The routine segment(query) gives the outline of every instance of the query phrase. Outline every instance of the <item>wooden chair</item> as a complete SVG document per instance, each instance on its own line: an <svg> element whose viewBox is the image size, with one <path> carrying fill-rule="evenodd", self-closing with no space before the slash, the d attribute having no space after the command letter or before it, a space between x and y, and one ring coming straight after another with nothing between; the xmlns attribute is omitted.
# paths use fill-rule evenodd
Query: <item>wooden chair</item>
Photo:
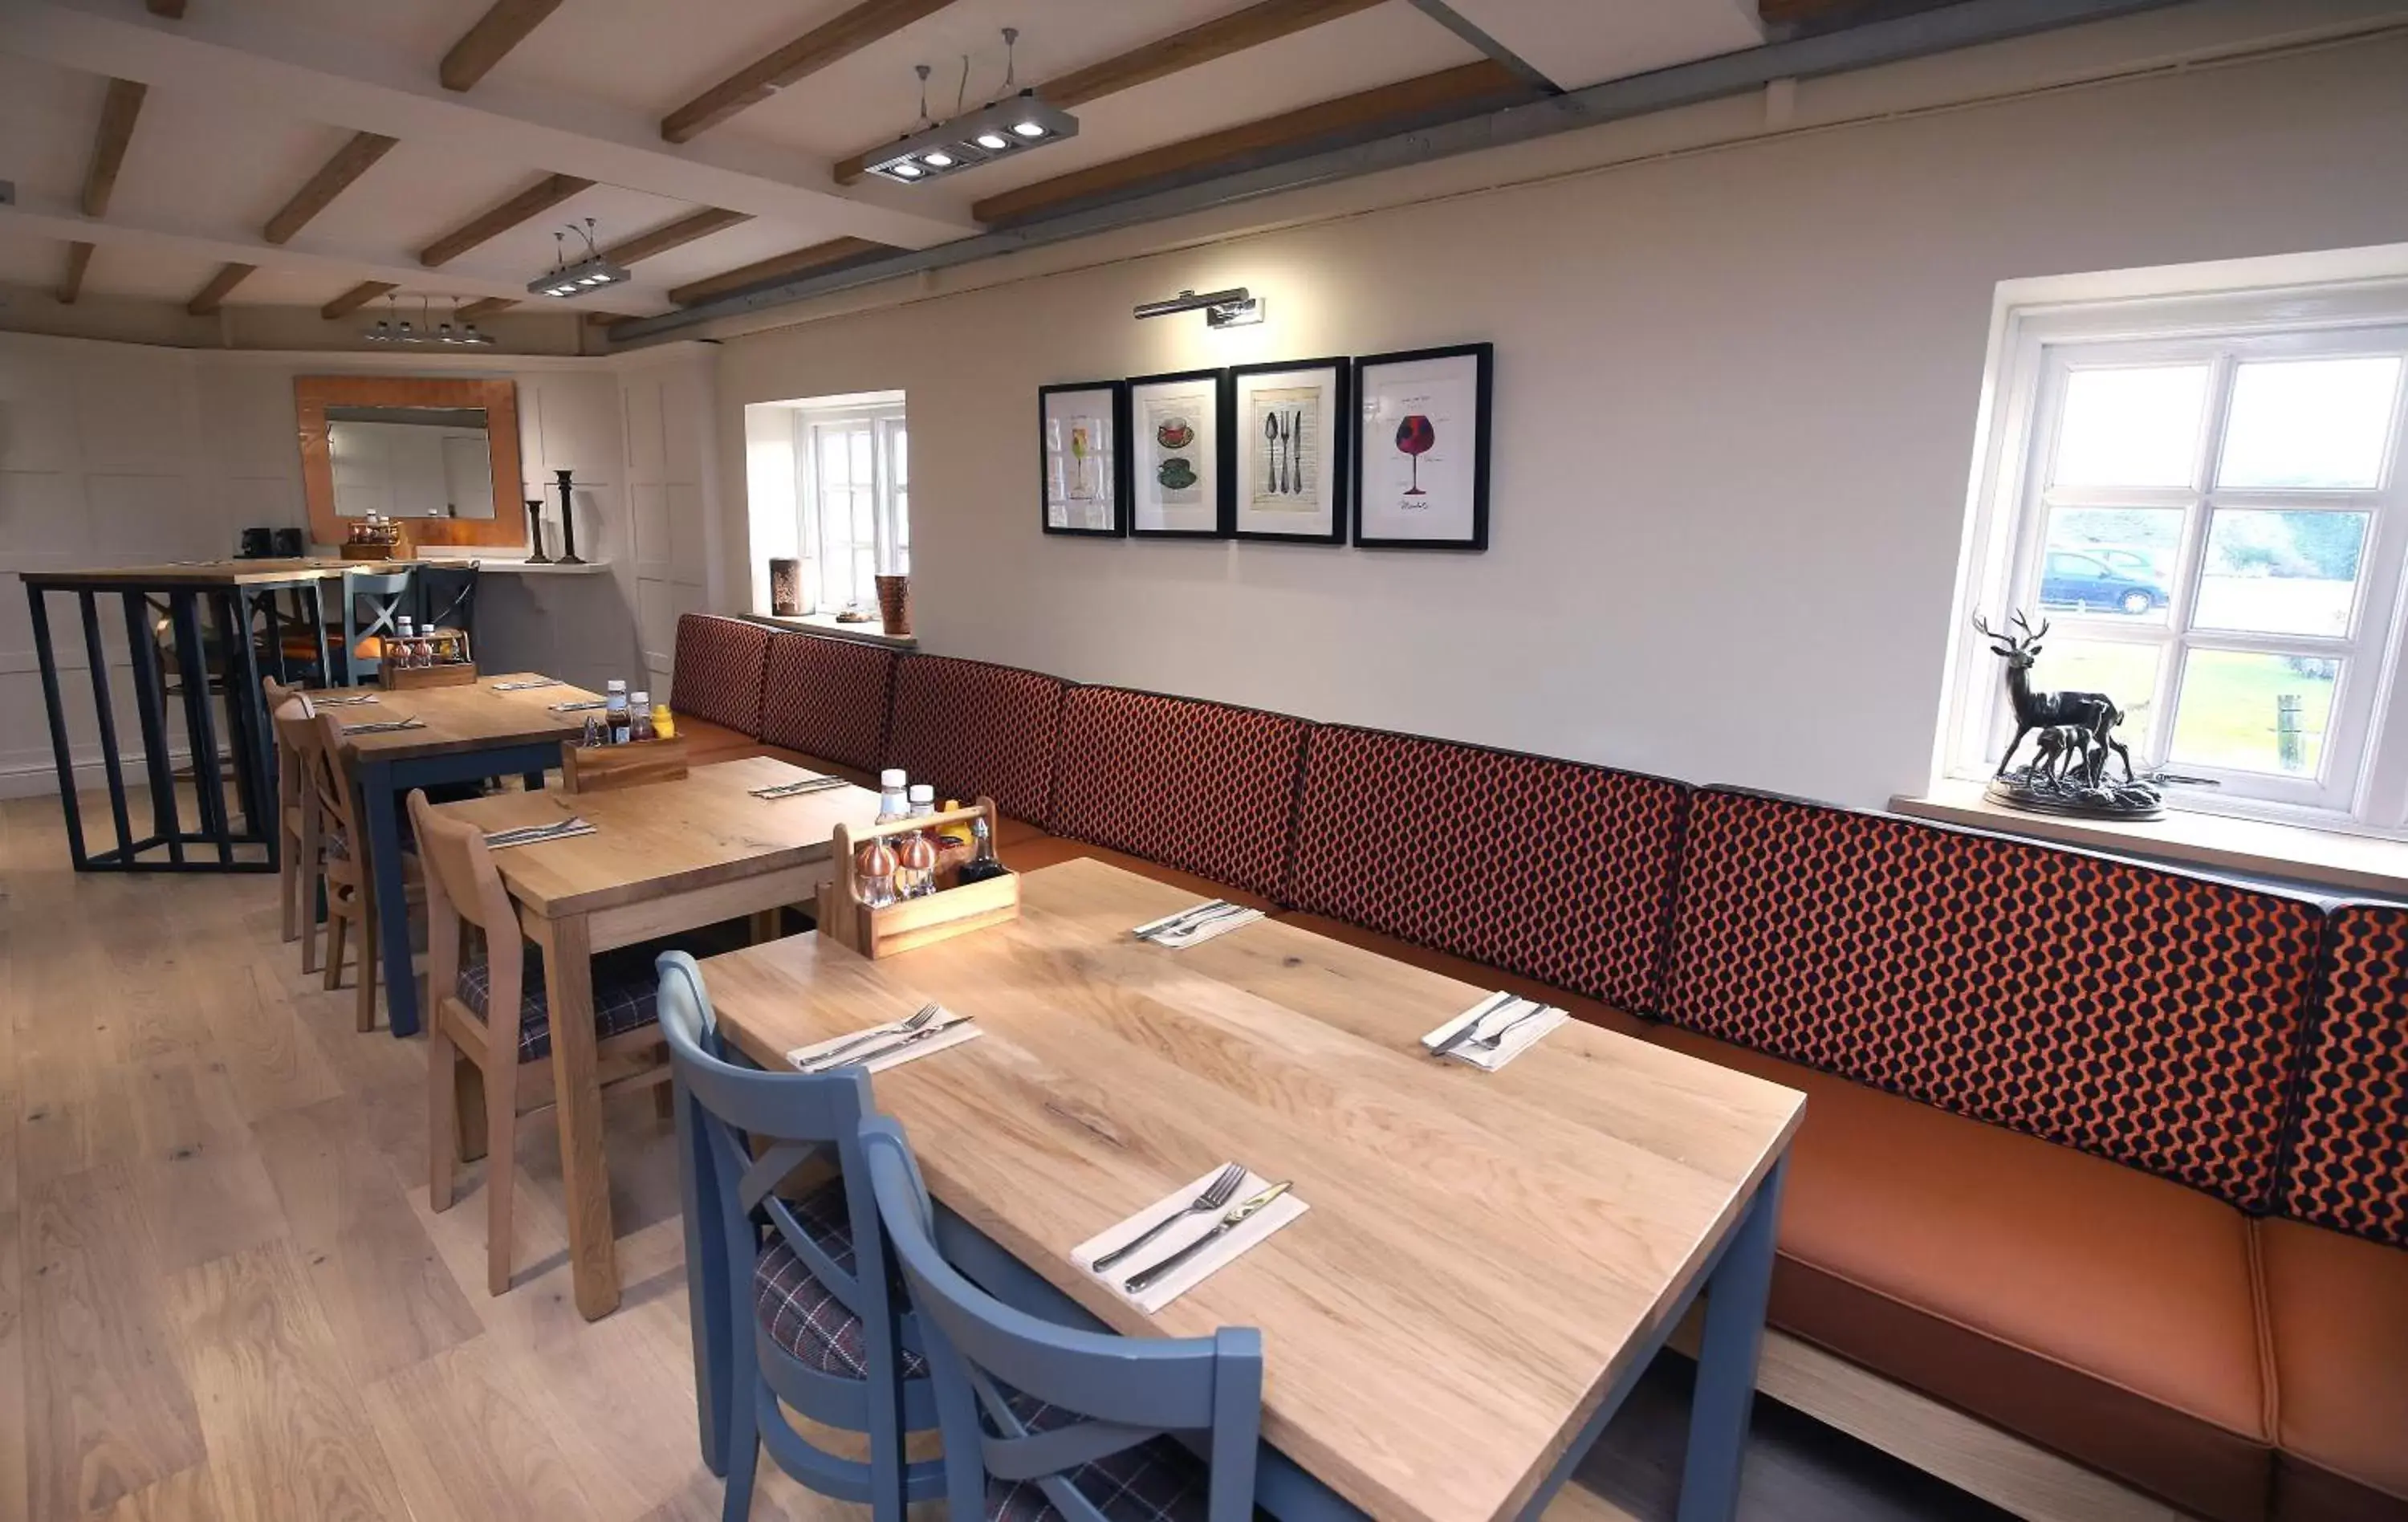
<svg viewBox="0 0 2408 1522"><path fill-rule="evenodd" d="M1064 1328L1008 1307L953 1270L935 1245L931 1207L903 1131L890 1117L873 1116L861 1126L860 1151L886 1239L912 1299L939 1406L949 1516L996 1519L1057 1515L1067 1522L1108 1522L1098 1499L1112 1504L1111 1515L1200 1515L1208 1522L1249 1522L1253 1518L1263 1356L1259 1330L1225 1328L1207 1338L1141 1339Z"/></svg>
<svg viewBox="0 0 2408 1522"><path fill-rule="evenodd" d="M885 1260L876 1211L859 1165L859 1124L872 1105L867 1076L857 1070L820 1075L764 1071L726 1060L701 973L691 955L674 952L658 958L660 1013L675 1079L691 1312L707 1461L727 1478L723 1515L728 1520L748 1515L760 1448L793 1478L820 1493L870 1504L877 1522L899 1522L906 1503L942 1496L940 1461L905 1462L903 1432L934 1429L938 1416L916 1328L892 1300L888 1276L873 1268ZM867 1435L868 1462L823 1450L785 1415L788 1407L820 1427ZM838 1174L794 1200L781 1197L781 1185L832 1159Z"/></svg>
<svg viewBox="0 0 2408 1522"><path fill-rule="evenodd" d="M271 677L262 681L275 738L278 789L277 820L281 939L287 943L303 938L305 922L309 929L304 951L304 971L315 970L316 869L314 851L302 841L305 784L299 746L307 725L307 709L297 701L299 690L286 686ZM305 880L313 891L304 893Z"/></svg>
<svg viewBox="0 0 2408 1522"><path fill-rule="evenodd" d="M303 770L307 783L303 819L305 852L313 852L319 859L326 910L327 943L322 986L330 990L339 987L348 940L355 929L359 951L355 1026L362 1033L375 1028L375 992L379 969L377 912L373 896L374 876L364 854L366 838L349 777L341 763L342 724L336 711L321 709L307 722ZM315 942L314 930L304 943L305 972ZM405 882L413 872L412 863L404 861Z"/></svg>
<svg viewBox="0 0 2408 1522"><path fill-rule="evenodd" d="M412 790L408 806L424 872L428 919L430 1203L439 1213L453 1204L456 1170L465 1156L487 1156L488 1292L499 1296L511 1287L511 1202L518 1120L554 1104L551 1027L540 960L529 953L516 912L480 827L439 813L423 790ZM591 986L596 1021L598 1086L605 1096L624 1088L666 1084L670 1077L657 1019L657 984L638 962L608 955L595 960ZM464 955L467 927L479 932L481 955L473 960Z"/></svg>
<svg viewBox="0 0 2408 1522"><path fill-rule="evenodd" d="M349 683L358 685L375 682L380 676L384 642L398 636L398 619L412 612L415 601L413 571L407 569L394 572L347 571L343 577L341 610L343 660Z"/></svg>

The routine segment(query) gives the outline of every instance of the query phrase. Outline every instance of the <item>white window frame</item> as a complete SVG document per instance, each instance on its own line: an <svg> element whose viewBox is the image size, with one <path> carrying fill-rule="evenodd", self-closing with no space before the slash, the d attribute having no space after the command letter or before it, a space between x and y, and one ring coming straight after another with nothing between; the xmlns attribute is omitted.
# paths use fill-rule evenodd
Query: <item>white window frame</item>
<svg viewBox="0 0 2408 1522"><path fill-rule="evenodd" d="M909 575L908 483L896 469L898 454L908 460L908 424L902 400L856 405L796 409L794 423L796 500L801 517L799 538L804 573L803 604L806 613L835 614L855 604L831 597L819 459L823 431L852 434L867 424L872 438L873 476L873 567L876 574ZM875 606L874 587L857 588L854 601Z"/></svg>
<svg viewBox="0 0 2408 1522"><path fill-rule="evenodd" d="M2172 743L2186 652L2200 649L2327 655L2344 661L2315 778L2291 778L2176 763L2177 773L2215 779L2219 786L2170 788L2169 807L2387 834L2408 834L2408 697L2398 702L2408 587L2408 378L2395 397L2384 474L2373 491L2229 491L2214 476L2235 366L2247 359L2408 353L2408 280L2371 280L2352 284L2013 308L2004 316L1990 378L1986 453L1976 464L1974 502L1958 602L1959 623L1981 610L1998 626L2012 607L2049 619L2053 636L2135 642L2161 647L2151 754L2135 762L2162 761ZM2372 517L2350 626L2341 639L2243 634L2186 626L2203 575L2205 538L2215 507L2366 510ZM2046 492L2063 388L2072 368L2204 361L2213 368L2190 486L2159 490ZM2071 495L2084 506L2185 508L2185 534L2172 579L2174 601L2163 625L2038 608L2047 509ZM1988 778L2014 728L1997 655L1969 627L1956 631L1940 761L1944 775L1974 780Z"/></svg>

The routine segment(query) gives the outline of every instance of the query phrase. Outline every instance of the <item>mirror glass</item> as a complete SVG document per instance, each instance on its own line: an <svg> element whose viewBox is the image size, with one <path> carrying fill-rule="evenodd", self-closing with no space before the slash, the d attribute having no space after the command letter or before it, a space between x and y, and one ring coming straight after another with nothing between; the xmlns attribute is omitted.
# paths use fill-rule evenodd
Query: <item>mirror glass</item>
<svg viewBox="0 0 2408 1522"><path fill-rule="evenodd" d="M373 513L398 519L493 519L496 514L486 409L480 408L411 408L371 406L330 406L325 409L335 510L339 518L364 518Z"/></svg>

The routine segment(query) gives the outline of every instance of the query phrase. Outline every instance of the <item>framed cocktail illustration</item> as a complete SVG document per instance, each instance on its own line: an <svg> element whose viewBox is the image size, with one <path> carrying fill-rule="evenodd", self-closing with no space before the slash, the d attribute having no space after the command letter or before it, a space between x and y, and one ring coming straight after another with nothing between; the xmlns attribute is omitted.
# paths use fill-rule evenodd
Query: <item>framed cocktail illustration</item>
<svg viewBox="0 0 2408 1522"><path fill-rule="evenodd" d="M1228 374L1220 369L1132 378L1127 383L1130 445L1130 533L1140 538L1227 538L1231 499L1227 451Z"/></svg>
<svg viewBox="0 0 2408 1522"><path fill-rule="evenodd" d="M1232 367L1233 532L1237 538L1343 544L1346 535L1346 492L1353 450L1350 361L1341 357L1242 366Z"/></svg>
<svg viewBox="0 0 2408 1522"><path fill-rule="evenodd" d="M1126 458L1122 440L1126 429L1126 390L1122 382L1115 380L1039 386L1039 391L1042 525L1045 533L1118 538L1128 527Z"/></svg>
<svg viewBox="0 0 2408 1522"><path fill-rule="evenodd" d="M1358 546L1484 551L1487 548L1493 344L1477 344L1357 357L1353 366L1359 421L1355 457L1353 542Z"/></svg>

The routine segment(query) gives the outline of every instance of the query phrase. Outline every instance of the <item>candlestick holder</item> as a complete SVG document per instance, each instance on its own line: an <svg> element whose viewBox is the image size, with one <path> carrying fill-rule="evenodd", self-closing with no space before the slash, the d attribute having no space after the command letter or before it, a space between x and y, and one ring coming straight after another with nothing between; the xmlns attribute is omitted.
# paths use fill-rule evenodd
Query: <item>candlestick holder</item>
<svg viewBox="0 0 2408 1522"><path fill-rule="evenodd" d="M542 515L543 501L539 498L524 500L529 522L531 551L525 563L532 565L552 564L552 559L544 551Z"/></svg>
<svg viewBox="0 0 2408 1522"><path fill-rule="evenodd" d="M586 563L576 553L572 469L555 469L562 508L564 553L559 561L562 565L581 565Z"/></svg>

